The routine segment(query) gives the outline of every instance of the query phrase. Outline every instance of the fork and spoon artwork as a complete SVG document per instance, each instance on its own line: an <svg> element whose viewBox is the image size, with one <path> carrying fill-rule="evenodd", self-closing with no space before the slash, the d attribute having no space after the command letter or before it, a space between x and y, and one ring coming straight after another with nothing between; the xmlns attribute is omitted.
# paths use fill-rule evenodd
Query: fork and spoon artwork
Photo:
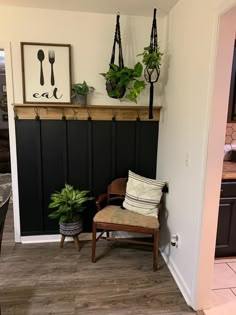
<svg viewBox="0 0 236 315"><path fill-rule="evenodd" d="M49 50L48 53L48 61L50 64L51 75L50 76L50 82L53 87L55 84L54 70L55 56L55 51L53 50ZM40 63L40 85L43 86L45 81L44 79L43 62L45 59L45 52L41 49L39 49L37 53L37 57Z"/></svg>

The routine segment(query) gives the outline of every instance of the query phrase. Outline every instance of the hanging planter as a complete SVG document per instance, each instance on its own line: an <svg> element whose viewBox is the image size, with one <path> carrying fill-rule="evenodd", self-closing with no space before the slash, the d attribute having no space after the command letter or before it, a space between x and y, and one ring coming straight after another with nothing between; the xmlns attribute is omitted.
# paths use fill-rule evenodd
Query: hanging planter
<svg viewBox="0 0 236 315"><path fill-rule="evenodd" d="M143 65L139 62L135 65L133 69L124 66L120 30L120 16L118 13L116 20L116 27L112 52L110 63L109 71L105 73L100 74L105 77L106 81L106 89L108 96L112 98L121 99L124 97L130 101L137 102L137 98L141 92L145 87L145 82L142 80L138 80L137 78L141 77L143 70ZM118 61L118 65L115 64L115 55L116 45L118 45L119 53Z"/></svg>
<svg viewBox="0 0 236 315"><path fill-rule="evenodd" d="M143 56L143 60L142 61L145 66L144 75L146 82L150 83L150 88L149 109L149 119L153 119L153 104L154 88L154 84L158 81L160 74L161 59L163 54L160 51L158 44L157 26L156 19L156 7L154 10L152 28L151 33L150 44L149 46L144 48L144 52L138 56Z"/></svg>
<svg viewBox="0 0 236 315"><path fill-rule="evenodd" d="M110 68L111 76L107 76L106 79L106 88L108 95L112 98L122 98L124 95L126 91L126 87L124 85L120 84L119 85L119 81L116 77L115 79L115 72L113 76L112 77L112 72L119 70L119 71L124 68L124 62L123 57L121 40L120 27L120 16L118 13L116 19L116 24L114 40L113 45L111 58L110 63ZM116 43L118 46L119 54L119 58L118 60L119 66L114 66L115 59Z"/></svg>

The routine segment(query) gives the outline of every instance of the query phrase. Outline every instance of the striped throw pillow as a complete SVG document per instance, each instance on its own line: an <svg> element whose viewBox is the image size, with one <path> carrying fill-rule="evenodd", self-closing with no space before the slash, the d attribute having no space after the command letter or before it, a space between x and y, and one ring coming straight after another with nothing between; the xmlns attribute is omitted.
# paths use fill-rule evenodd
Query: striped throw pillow
<svg viewBox="0 0 236 315"><path fill-rule="evenodd" d="M162 190L166 183L163 181L146 178L136 174L129 170L128 182L127 183L125 199L123 203L123 207L128 210L144 215L158 217L158 206L160 202L162 194Z"/></svg>

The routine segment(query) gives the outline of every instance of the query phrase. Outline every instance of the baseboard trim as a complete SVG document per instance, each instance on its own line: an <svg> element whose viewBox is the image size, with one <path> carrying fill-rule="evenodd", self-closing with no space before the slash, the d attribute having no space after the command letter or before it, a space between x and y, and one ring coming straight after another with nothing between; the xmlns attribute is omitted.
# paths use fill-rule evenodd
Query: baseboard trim
<svg viewBox="0 0 236 315"><path fill-rule="evenodd" d="M21 243L26 244L41 243L56 242L60 242L61 238L61 235L59 234L55 234L51 235L43 235L25 236L21 236ZM79 237L80 240L91 240L92 238L92 234L90 233L81 233ZM71 237L67 237L66 236L65 241L70 241L74 239Z"/></svg>
<svg viewBox="0 0 236 315"><path fill-rule="evenodd" d="M39 235L25 236L21 236L21 240L20 242L24 244L37 243L57 242L59 242L61 239L61 235L59 234L52 234L50 235ZM148 237L148 236L136 233L116 232L115 231L115 236L118 237L123 238L142 237ZM92 233L90 232L88 233L82 233L79 235L79 239L82 241L92 240ZM73 238L67 237L66 237L65 241L69 241L74 239ZM100 232L99 233L98 231L97 236L99 236Z"/></svg>
<svg viewBox="0 0 236 315"><path fill-rule="evenodd" d="M179 271L172 259L165 254L165 252L161 251L161 254L172 275L176 282L178 287L180 290L187 304L191 307L192 307L191 298L191 293L189 289Z"/></svg>

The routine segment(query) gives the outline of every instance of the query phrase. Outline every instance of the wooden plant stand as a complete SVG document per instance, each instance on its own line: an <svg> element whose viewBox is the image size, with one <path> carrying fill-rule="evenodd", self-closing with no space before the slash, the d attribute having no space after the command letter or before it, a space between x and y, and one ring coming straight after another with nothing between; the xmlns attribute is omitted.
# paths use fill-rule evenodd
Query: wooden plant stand
<svg viewBox="0 0 236 315"><path fill-rule="evenodd" d="M66 236L71 237L73 237L74 243L77 250L80 251L79 236L79 234L75 234L77 235L69 235L71 236L65 235L61 235L60 248L63 248L64 244L64 239L65 241Z"/></svg>

